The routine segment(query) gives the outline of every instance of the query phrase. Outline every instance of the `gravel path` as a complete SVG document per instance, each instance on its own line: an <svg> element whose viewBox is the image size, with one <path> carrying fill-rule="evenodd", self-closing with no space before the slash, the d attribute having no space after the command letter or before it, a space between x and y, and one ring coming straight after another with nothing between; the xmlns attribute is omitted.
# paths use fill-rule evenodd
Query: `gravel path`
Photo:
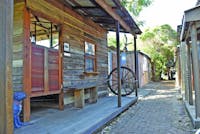
<svg viewBox="0 0 200 134"><path fill-rule="evenodd" d="M180 94L178 89L174 87L174 81L165 81L161 82L153 83L149 84L142 89L139 90L142 90L148 88L153 88L152 92L148 95L139 99L138 103L129 108L126 112L122 113L119 117L114 120L104 128L98 132L96 133L101 134L192 134L195 132L194 131L189 118L185 110Z"/></svg>

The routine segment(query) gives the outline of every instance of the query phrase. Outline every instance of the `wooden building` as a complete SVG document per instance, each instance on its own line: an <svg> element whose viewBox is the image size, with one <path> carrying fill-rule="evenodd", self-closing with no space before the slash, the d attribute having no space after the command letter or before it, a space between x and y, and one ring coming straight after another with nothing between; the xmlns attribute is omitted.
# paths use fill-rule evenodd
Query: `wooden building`
<svg viewBox="0 0 200 134"><path fill-rule="evenodd" d="M107 85L100 83L106 80L108 73L107 32L111 30L114 31L128 32L135 36L142 33L125 8L121 5L119 0L69 0L14 0L13 37L13 87L13 91L25 91L27 97L23 104L23 109L24 121L29 120L31 111L31 100L37 97L53 95L58 96L59 108L63 109L65 104L74 104L76 107L83 108L86 99L90 102L96 102L98 97L102 95L107 95ZM115 23L120 24L121 28L117 27Z"/></svg>
<svg viewBox="0 0 200 134"><path fill-rule="evenodd" d="M151 81L152 74L152 70L151 59L148 55L140 51L138 53L138 75L139 73L138 77L139 83L139 87L141 87L145 85L146 84Z"/></svg>
<svg viewBox="0 0 200 134"><path fill-rule="evenodd" d="M138 62L135 62L135 56L134 51L129 51L125 52L121 52L121 61L122 59L122 53L125 53L125 56L126 60L124 65L122 61L121 63L122 63L121 65L129 68L137 75L138 81L138 87L142 87L143 86L149 82L151 81L152 74L151 65L151 60L149 56L144 53L140 51L137 51L136 60ZM116 58L116 51L111 49L109 49L108 56L108 72L109 72L113 71L111 70L117 67ZM137 70L137 72L135 68L136 66L138 67ZM137 63L137 65L134 64ZM138 73L135 73L136 72Z"/></svg>
<svg viewBox="0 0 200 134"><path fill-rule="evenodd" d="M182 89L182 93L184 97L186 108L192 120L192 122L195 128L200 127L200 119L199 121L200 115L200 87L199 83L200 77L199 73L200 65L200 61L199 63L200 57L199 58L200 52L200 48L199 44L200 38L200 30L199 32L200 24L200 9L199 0L194 8L185 11L182 23L182 25L178 27L178 31L180 35L180 44L177 50L177 59L180 60L176 63L179 63L177 67L179 69L178 72L178 78L177 82L181 88Z"/></svg>

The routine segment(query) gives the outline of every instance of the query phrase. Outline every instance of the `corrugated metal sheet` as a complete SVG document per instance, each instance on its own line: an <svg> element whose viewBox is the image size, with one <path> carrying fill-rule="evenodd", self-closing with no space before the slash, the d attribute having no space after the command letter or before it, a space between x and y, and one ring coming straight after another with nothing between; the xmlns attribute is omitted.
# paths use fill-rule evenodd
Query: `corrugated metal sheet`
<svg viewBox="0 0 200 134"><path fill-rule="evenodd" d="M97 23L101 26L108 31L116 31L116 28L115 19L108 14L104 9L95 2L95 0L60 0L62 3L69 7L76 12L81 15L91 19L96 23ZM141 31L131 16L128 12L121 4L119 0L104 0L105 3L110 6L117 15L119 15L130 28L132 33L139 34L143 33ZM122 26L121 28L121 32L127 32Z"/></svg>

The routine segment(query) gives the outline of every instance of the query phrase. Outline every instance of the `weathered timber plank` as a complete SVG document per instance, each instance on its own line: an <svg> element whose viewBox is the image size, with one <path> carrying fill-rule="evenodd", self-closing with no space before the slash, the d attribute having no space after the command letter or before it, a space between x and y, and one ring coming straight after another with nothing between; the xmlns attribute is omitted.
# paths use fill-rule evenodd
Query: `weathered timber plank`
<svg viewBox="0 0 200 134"><path fill-rule="evenodd" d="M13 17L14 21L13 24L14 26L13 35L19 35L23 34L23 16L22 12L24 8L24 3L22 2L18 3L15 3L14 6L14 19Z"/></svg>
<svg viewBox="0 0 200 134"><path fill-rule="evenodd" d="M18 51L20 52L13 52L13 61L19 61L23 59L23 51Z"/></svg>
<svg viewBox="0 0 200 134"><path fill-rule="evenodd" d="M51 20L54 21L58 22L63 23L70 26L75 28L81 31L88 33L97 37L102 38L102 37L105 32L102 28L101 31L97 31L96 28L98 27L96 24L96 27L91 27L91 26L86 24L86 21L85 23L80 20L80 18L77 18L68 13L64 10L59 8L54 5L50 4L50 1L39 0L37 1L27 0L27 6L30 10L34 12L34 11L41 12L43 15L44 18L44 13L49 19L52 18Z"/></svg>
<svg viewBox="0 0 200 134"><path fill-rule="evenodd" d="M69 61L66 61L62 64L65 65L64 67L70 66L68 67L79 66L84 66L84 62L83 61L79 62L81 60L78 60L74 59L71 63L69 59ZM84 59L83 58L83 60L84 60ZM74 69L75 69L75 68L74 67Z"/></svg>
<svg viewBox="0 0 200 134"><path fill-rule="evenodd" d="M77 75L72 75L70 76L64 76L64 79L69 81L70 80L74 80L72 81L76 80L80 80L81 81L80 77L78 76L80 75L75 76Z"/></svg>
<svg viewBox="0 0 200 134"><path fill-rule="evenodd" d="M63 91L65 92L64 95L65 96L64 100L64 104L69 104L74 102L74 91L76 90L70 89L72 90L66 89ZM91 98L90 91L89 90L91 89L87 88L85 89L84 90L84 100L89 100L90 96Z"/></svg>
<svg viewBox="0 0 200 134"><path fill-rule="evenodd" d="M61 92L59 94L59 108L60 110L64 110L64 93L62 89Z"/></svg>
<svg viewBox="0 0 200 134"><path fill-rule="evenodd" d="M81 59L77 58L76 59L72 58L70 58L64 57L63 62L64 63L68 64L71 63L73 64L73 62L77 62L81 64L84 64L84 60L83 55Z"/></svg>
<svg viewBox="0 0 200 134"><path fill-rule="evenodd" d="M23 80L23 76L19 75L19 76L16 75L12 77L13 82L13 86L15 84L21 84Z"/></svg>
<svg viewBox="0 0 200 134"><path fill-rule="evenodd" d="M13 67L23 67L23 60L21 59L19 60L14 60L12 63Z"/></svg>
<svg viewBox="0 0 200 134"><path fill-rule="evenodd" d="M68 76L79 75L83 73L83 70L63 70L63 74L66 76Z"/></svg>
<svg viewBox="0 0 200 134"><path fill-rule="evenodd" d="M69 38L64 38L64 39L69 41L69 43L74 44L72 45L79 48L83 48L82 47L84 44L84 39L79 38L79 40L74 40L74 38L67 37ZM63 32L66 34L68 33Z"/></svg>
<svg viewBox="0 0 200 134"><path fill-rule="evenodd" d="M21 75L23 71L23 67L15 67L17 68L13 68L12 73L14 75Z"/></svg>
<svg viewBox="0 0 200 134"><path fill-rule="evenodd" d="M107 49L103 48L97 47L97 51L96 54L100 56L107 56L108 55L107 52L108 52Z"/></svg>
<svg viewBox="0 0 200 134"><path fill-rule="evenodd" d="M31 80L31 50L30 33L30 14L25 5L25 2L22 2L23 4L22 17L23 15L23 27L22 25L23 32L23 36L22 34L23 40L23 44L22 42L23 48L23 59L24 63L23 78L23 90L26 92L27 96L25 100L24 99L23 108L23 119L24 121L28 121L30 118L30 112L31 114L30 105L30 98L32 81Z"/></svg>
<svg viewBox="0 0 200 134"><path fill-rule="evenodd" d="M48 74L49 69L48 66L49 68L48 63L48 56L49 58L48 53L48 49L45 48L44 51L44 64L43 62L44 66L44 91L45 93L48 92L49 86L49 72Z"/></svg>
<svg viewBox="0 0 200 134"><path fill-rule="evenodd" d="M13 82L13 89L14 93L16 91L20 91L24 88L23 87L22 83L18 84Z"/></svg>
<svg viewBox="0 0 200 134"><path fill-rule="evenodd" d="M12 86L12 46L13 18L13 1L11 0L0 0L0 48L0 96L0 103L1 101L0 110L0 133L3 134L12 134L13 132L13 118L12 105L13 100L12 93L13 95Z"/></svg>
<svg viewBox="0 0 200 134"><path fill-rule="evenodd" d="M12 41L14 42L13 45L13 49L14 55L19 54L17 53L22 53L23 51L22 41L19 42L15 41L17 42ZM15 58L15 56L12 57Z"/></svg>
<svg viewBox="0 0 200 134"><path fill-rule="evenodd" d="M71 55L70 57L64 57L64 60L68 59L66 58L73 59L84 59L84 55L82 54L75 54L71 52L70 51Z"/></svg>
<svg viewBox="0 0 200 134"><path fill-rule="evenodd" d="M85 98L84 94L85 96L84 91L84 89L79 89L81 90L76 90L74 91L74 95L75 107L78 108L83 108L85 104L85 100L84 100Z"/></svg>
<svg viewBox="0 0 200 134"><path fill-rule="evenodd" d="M84 64L75 64L71 65L63 64L65 70L66 69L76 69L81 70L79 69L84 69Z"/></svg>
<svg viewBox="0 0 200 134"><path fill-rule="evenodd" d="M71 54L72 53L77 54L84 55L84 50L82 49L80 49L72 47L70 49Z"/></svg>
<svg viewBox="0 0 200 134"><path fill-rule="evenodd" d="M94 88L89 89L90 94L89 101L91 103L96 103L97 101L98 96L97 95L97 88L96 87L92 87Z"/></svg>
<svg viewBox="0 0 200 134"><path fill-rule="evenodd" d="M64 100L64 104L69 104L74 102L74 91L72 90L65 90L65 92L64 96L65 96ZM90 95L88 89L83 89L85 90L84 93L85 100L89 99L90 97Z"/></svg>
<svg viewBox="0 0 200 134"><path fill-rule="evenodd" d="M59 66L58 64L59 68L59 86L60 90L62 90L63 76L63 61L64 57L63 59L64 44L64 35L63 30L64 32L63 27L63 26L60 27L59 36L59 45L60 43L59 50L59 55L58 53L59 57ZM63 104L61 103L65 104L63 102L59 100L59 107Z"/></svg>
<svg viewBox="0 0 200 134"><path fill-rule="evenodd" d="M97 30L98 31L101 33L105 33L106 32L102 27L95 23L91 20L88 18L82 16L78 14L69 8L65 7L62 6L64 5L61 3L56 2L58 1L46 0L48 2L52 4L52 5L56 5L56 7L61 9L64 8L65 13L66 12L72 16L79 19L80 21L92 27L95 27Z"/></svg>
<svg viewBox="0 0 200 134"><path fill-rule="evenodd" d="M79 40L84 39L84 33L83 32L72 27L68 25L64 24L63 27L63 32L67 34L64 35L67 37L66 35L71 36L71 38L76 39L76 37L78 41ZM70 39L70 37L67 38L68 39ZM65 38L63 38L65 39L67 39Z"/></svg>
<svg viewBox="0 0 200 134"><path fill-rule="evenodd" d="M13 69L12 76L13 74L13 90L16 91L22 91L23 87L22 77L23 73L23 15L24 3L22 2L17 2L19 3L14 3L14 7L13 28L13 61L12 65Z"/></svg>

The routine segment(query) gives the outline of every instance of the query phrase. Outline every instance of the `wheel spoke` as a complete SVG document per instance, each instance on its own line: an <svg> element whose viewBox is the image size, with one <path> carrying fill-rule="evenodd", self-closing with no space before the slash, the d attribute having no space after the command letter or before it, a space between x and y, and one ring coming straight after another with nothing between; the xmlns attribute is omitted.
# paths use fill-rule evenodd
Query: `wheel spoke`
<svg viewBox="0 0 200 134"><path fill-rule="evenodd" d="M133 85L135 84L132 82L127 81L123 83L127 83Z"/></svg>
<svg viewBox="0 0 200 134"><path fill-rule="evenodd" d="M130 79L125 79L126 81L134 79L132 80L135 80L135 78L133 77L128 78Z"/></svg>
<svg viewBox="0 0 200 134"><path fill-rule="evenodd" d="M113 79L111 80L109 81L119 82L117 80Z"/></svg>
<svg viewBox="0 0 200 134"><path fill-rule="evenodd" d="M112 73L112 78L115 77L113 78L117 78L117 74L116 73Z"/></svg>
<svg viewBox="0 0 200 134"><path fill-rule="evenodd" d="M124 77L125 78L128 76L129 72L127 72Z"/></svg>
<svg viewBox="0 0 200 134"><path fill-rule="evenodd" d="M112 86L117 85L119 84L117 83L112 83Z"/></svg>
<svg viewBox="0 0 200 134"><path fill-rule="evenodd" d="M126 67L122 67L120 68L121 82L122 85L121 86L122 96L128 95L132 93L134 91L133 86L134 88L134 82L135 78L134 74L132 70ZM114 94L118 95L118 79L117 68L116 68L112 70L108 78L109 78L109 80L108 85L111 90Z"/></svg>
<svg viewBox="0 0 200 134"><path fill-rule="evenodd" d="M126 89L127 88L123 88L126 94L128 93Z"/></svg>

